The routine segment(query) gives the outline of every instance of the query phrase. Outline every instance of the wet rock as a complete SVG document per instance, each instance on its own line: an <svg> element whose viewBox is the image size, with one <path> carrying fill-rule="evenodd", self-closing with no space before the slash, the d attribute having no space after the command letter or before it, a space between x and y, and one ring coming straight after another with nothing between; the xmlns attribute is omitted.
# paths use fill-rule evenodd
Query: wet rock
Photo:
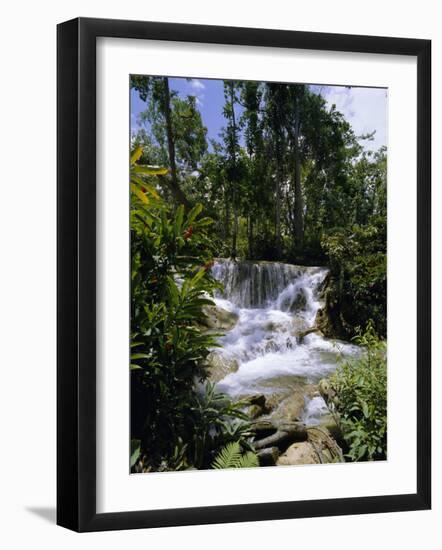
<svg viewBox="0 0 442 550"><path fill-rule="evenodd" d="M300 419L304 410L305 402L304 392L301 388L294 391L282 400L276 409L272 414L272 420L277 423L284 421L296 421Z"/></svg>
<svg viewBox="0 0 442 550"><path fill-rule="evenodd" d="M257 451L257 455L259 460L260 466L275 466L281 451L276 447L267 447L269 448L264 448Z"/></svg>
<svg viewBox="0 0 442 550"><path fill-rule="evenodd" d="M277 465L291 465L312 464L329 463L344 462L344 460L341 448L331 436L329 432L320 427L307 428L307 441L297 442L289 446L285 452L281 455L277 461Z"/></svg>
<svg viewBox="0 0 442 550"><path fill-rule="evenodd" d="M300 289L300 291L292 302L290 306L290 311L293 313L297 312L297 311L305 309L305 307L307 303L307 298L305 293L303 289Z"/></svg>
<svg viewBox="0 0 442 550"><path fill-rule="evenodd" d="M329 408L338 403L339 399L337 393L333 388L331 384L329 379L325 378L319 381L318 386L318 390L320 394L323 398Z"/></svg>
<svg viewBox="0 0 442 550"><path fill-rule="evenodd" d="M337 333L334 326L329 313L327 307L323 307L318 309L315 320L315 326L322 332L325 337L332 338L336 337Z"/></svg>
<svg viewBox="0 0 442 550"><path fill-rule="evenodd" d="M309 442L305 441L303 442L293 443L278 459L276 464L279 466L290 465L315 464L319 464L320 462L319 458L313 446Z"/></svg>
<svg viewBox="0 0 442 550"><path fill-rule="evenodd" d="M200 321L201 325L209 329L216 330L231 330L236 324L238 320L238 315L234 312L228 310L217 306L206 306L203 308L204 316Z"/></svg>
<svg viewBox="0 0 442 550"><path fill-rule="evenodd" d="M257 395L247 396L240 400L248 405L246 412L250 417L251 419L255 419L262 415L270 412L270 410L267 406L265 394L255 394Z"/></svg>
<svg viewBox="0 0 442 550"><path fill-rule="evenodd" d="M228 358L220 354L215 352L211 352L206 359L206 371L208 374L208 380L212 382L216 383L223 379L229 374L237 371L239 367L238 362L234 359Z"/></svg>
<svg viewBox="0 0 442 550"><path fill-rule="evenodd" d="M333 415L331 413L323 416L320 421L319 427L327 430L334 439L338 442L342 442L343 440L342 432Z"/></svg>
<svg viewBox="0 0 442 550"><path fill-rule="evenodd" d="M278 332L286 330L286 323L283 322L269 321L263 325L263 329L268 332Z"/></svg>
<svg viewBox="0 0 442 550"><path fill-rule="evenodd" d="M268 408L267 407L266 402L266 398L264 394L258 394L250 397L249 400L250 404L255 405L257 405L264 409Z"/></svg>
<svg viewBox="0 0 442 550"><path fill-rule="evenodd" d="M265 347L265 352L268 353L277 352L279 349L279 347L276 341L272 339L270 339L266 342Z"/></svg>
<svg viewBox="0 0 442 550"><path fill-rule="evenodd" d="M261 416L264 412L263 408L256 404L253 404L246 408L246 413L251 419L255 419Z"/></svg>

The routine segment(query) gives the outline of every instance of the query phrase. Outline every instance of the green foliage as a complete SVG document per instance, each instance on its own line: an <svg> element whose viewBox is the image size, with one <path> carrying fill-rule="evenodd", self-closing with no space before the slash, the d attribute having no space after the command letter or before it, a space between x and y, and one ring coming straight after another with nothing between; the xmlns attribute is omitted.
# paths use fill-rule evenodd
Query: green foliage
<svg viewBox="0 0 442 550"><path fill-rule="evenodd" d="M138 164L143 153L143 149L141 145L137 145L133 150L130 157L130 184L131 192L135 194L140 201L145 204L149 204L150 198L159 199L159 196L154 184L151 183L151 176L167 175L168 170L165 168L154 166Z"/></svg>
<svg viewBox="0 0 442 550"><path fill-rule="evenodd" d="M329 316L334 324L335 333L347 338L353 337L356 333L358 327L364 327L370 319L378 336L386 337L386 295L387 273L386 238L386 218L378 217L368 225L341 229L329 235L324 235L322 245L328 257L332 278L326 297Z"/></svg>
<svg viewBox="0 0 442 550"><path fill-rule="evenodd" d="M250 468L259 466L258 458L255 452L251 451L243 452L239 443L237 442L233 442L228 444L221 450L212 463L212 467L215 469L238 468Z"/></svg>
<svg viewBox="0 0 442 550"><path fill-rule="evenodd" d="M131 444L130 466L131 468L135 465L141 454L141 444L140 440L135 439L131 439Z"/></svg>
<svg viewBox="0 0 442 550"><path fill-rule="evenodd" d="M372 324L369 323L365 332L354 339L357 344L364 347L364 352L359 358L343 362L331 377L330 383L335 396L329 404L341 427L348 449L347 457L352 461L381 460L386 459L387 447L387 369L386 346L385 342L378 339Z"/></svg>
<svg viewBox="0 0 442 550"><path fill-rule="evenodd" d="M206 375L204 363L210 349L217 345L217 334L210 334L200 329L199 322L204 315L203 307L213 305L211 297L218 284L212 277L210 268L213 262L212 243L208 233L211 223L209 218L202 216L202 207L199 203L186 214L182 205L173 211L159 198L152 195L147 203L133 191L131 202L131 373L132 439L140 439L142 452L146 455L151 469L179 469L191 467L207 467L219 447L230 441L241 440L245 442L250 437L243 413L224 396L216 393L212 385L203 385Z"/></svg>
<svg viewBox="0 0 442 550"><path fill-rule="evenodd" d="M371 320L370 330L380 337L386 337L386 192L387 159L385 147L374 153L363 150L362 141L373 136L356 136L342 114L310 86L259 82L223 81L225 127L208 149L207 132L196 96L182 97L171 88L168 77L131 76L131 86L147 104L138 121L143 127L133 136L130 166L131 207L131 331L132 437L140 441L141 454L147 458L151 470L209 467L222 446L236 442L245 450L251 438L248 425L239 408L206 384L205 359L218 338L200 329L199 321L217 286L210 269L215 256L225 256L329 266L331 274L325 293L329 335L350 339ZM360 411L346 409L340 412L347 435L351 459L382 456L383 441L374 449L370 426L361 427L372 411L362 405ZM368 390L375 385L363 363L373 356L374 371L381 366L381 344L367 342L367 354L354 365L346 364L339 371L343 378L366 385ZM351 386L342 384L350 404ZM376 402L366 396L367 405ZM353 421L355 430L347 429Z"/></svg>

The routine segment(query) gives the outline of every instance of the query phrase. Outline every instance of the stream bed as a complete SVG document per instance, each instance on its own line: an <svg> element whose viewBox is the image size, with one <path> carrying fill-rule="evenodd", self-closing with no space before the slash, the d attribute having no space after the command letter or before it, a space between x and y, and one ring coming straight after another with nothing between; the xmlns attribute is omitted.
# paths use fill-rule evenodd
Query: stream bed
<svg viewBox="0 0 442 550"><path fill-rule="evenodd" d="M212 268L214 277L224 284L224 292L214 299L217 307L236 314L237 320L235 326L218 339L221 347L215 352L228 361L234 361L238 366L237 372L231 372L216 384L218 389L236 399L257 394L264 394L266 399L280 401L294 392L301 392L304 397L304 407L300 419L308 425L320 424L321 417L329 412L323 400L315 391L315 384L335 370L340 357L359 354L359 347L346 342L327 339L317 332L299 336L314 326L318 309L323 306L321 292L328 272L327 268L298 266L275 262L236 262L228 260L218 260Z"/></svg>

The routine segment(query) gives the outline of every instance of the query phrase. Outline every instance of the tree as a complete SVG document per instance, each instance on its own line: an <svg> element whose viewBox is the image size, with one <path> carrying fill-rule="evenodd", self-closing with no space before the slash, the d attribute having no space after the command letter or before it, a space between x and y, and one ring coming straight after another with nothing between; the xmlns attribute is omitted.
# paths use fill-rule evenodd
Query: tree
<svg viewBox="0 0 442 550"><path fill-rule="evenodd" d="M292 142L294 161L294 208L293 223L295 240L297 249L301 249L303 245L304 235L304 224L303 217L304 213L303 196L301 185L301 162L300 143L301 122L306 106L304 100L306 93L306 86L302 85L298 85L289 87L289 95L292 105L293 103L292 116L288 116L289 126L289 134Z"/></svg>
<svg viewBox="0 0 442 550"><path fill-rule="evenodd" d="M237 256L238 220L239 214L239 192L240 178L238 158L239 154L239 130L236 119L235 106L237 102L235 81L224 81L224 91L225 103L223 113L227 121L227 125L224 134L224 139L226 150L227 174L230 185L230 192L233 209L233 224L231 248L230 255L234 260Z"/></svg>
<svg viewBox="0 0 442 550"><path fill-rule="evenodd" d="M168 164L170 168L170 178L164 180L169 187L177 203L184 205L186 209L190 209L190 203L180 186L178 180L177 169L175 157L175 138L172 120L171 105L171 97L168 77L157 77L131 76L131 87L137 90L140 96L143 101L151 101L150 107L151 113L161 117L167 138Z"/></svg>
<svg viewBox="0 0 442 550"><path fill-rule="evenodd" d="M276 250L277 256L281 256L281 201L282 189L284 182L284 154L287 143L287 137L285 120L287 104L287 84L269 83L266 86L266 126L268 130L271 147L272 152L274 156L274 178L275 200L275 228Z"/></svg>

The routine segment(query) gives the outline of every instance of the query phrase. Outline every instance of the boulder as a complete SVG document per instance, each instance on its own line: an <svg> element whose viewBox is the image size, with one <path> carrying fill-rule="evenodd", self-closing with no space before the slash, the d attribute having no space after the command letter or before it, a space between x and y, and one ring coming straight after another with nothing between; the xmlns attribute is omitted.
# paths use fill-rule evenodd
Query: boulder
<svg viewBox="0 0 442 550"><path fill-rule="evenodd" d="M232 329L236 324L238 320L238 314L232 311L216 306L204 306L203 310L204 314L200 321L200 324L205 327L212 330L223 330L227 331Z"/></svg>
<svg viewBox="0 0 442 550"><path fill-rule="evenodd" d="M272 414L272 420L276 423L283 421L291 422L293 421L297 421L301 418L305 405L305 401L304 392L302 388L294 390L291 394L284 398Z"/></svg>
<svg viewBox="0 0 442 550"><path fill-rule="evenodd" d="M206 370L208 374L208 379L212 382L216 383L223 379L229 374L237 371L239 367L238 362L234 359L226 357L221 354L215 352L211 352L206 359Z"/></svg>
<svg viewBox="0 0 442 550"><path fill-rule="evenodd" d="M290 312L294 313L305 308L307 302L307 298L305 293L303 289L302 290L301 288L296 297L292 302L290 308Z"/></svg>
<svg viewBox="0 0 442 550"><path fill-rule="evenodd" d="M344 462L344 460L341 448L326 430L318 426L307 429L307 441L296 442L290 445L284 453L277 459L277 465L291 465L310 464L329 463Z"/></svg>
<svg viewBox="0 0 442 550"><path fill-rule="evenodd" d="M255 419L262 415L266 414L271 410L267 407L266 398L264 394L255 394L257 395L246 396L240 400L242 402L246 404L246 409L245 411L251 419Z"/></svg>
<svg viewBox="0 0 442 550"><path fill-rule="evenodd" d="M315 320L315 326L322 332L325 337L331 338L335 338L337 335L335 328L330 315L329 311L327 307L323 307L318 309Z"/></svg>
<svg viewBox="0 0 442 550"><path fill-rule="evenodd" d="M278 459L280 453L278 447L267 447L269 448L264 448L257 451L257 454L259 461L260 466L275 466Z"/></svg>
<svg viewBox="0 0 442 550"><path fill-rule="evenodd" d="M267 409L266 398L264 394L256 394L258 395L253 395L248 398L248 402L252 405L257 405L261 407L263 409Z"/></svg>
<svg viewBox="0 0 442 550"><path fill-rule="evenodd" d="M314 448L307 440L303 442L294 443L279 457L276 464L279 466L284 465L318 464L320 461Z"/></svg>
<svg viewBox="0 0 442 550"><path fill-rule="evenodd" d="M320 420L319 427L327 430L334 439L338 442L342 442L343 438L341 429L334 417L331 413L323 416Z"/></svg>
<svg viewBox="0 0 442 550"><path fill-rule="evenodd" d="M327 378L325 378L320 380L318 386L318 390L320 394L323 398L329 408L331 408L339 403L339 398L336 392Z"/></svg>
<svg viewBox="0 0 442 550"><path fill-rule="evenodd" d="M255 419L259 417L264 413L263 408L256 404L252 404L246 408L246 413L251 419Z"/></svg>

